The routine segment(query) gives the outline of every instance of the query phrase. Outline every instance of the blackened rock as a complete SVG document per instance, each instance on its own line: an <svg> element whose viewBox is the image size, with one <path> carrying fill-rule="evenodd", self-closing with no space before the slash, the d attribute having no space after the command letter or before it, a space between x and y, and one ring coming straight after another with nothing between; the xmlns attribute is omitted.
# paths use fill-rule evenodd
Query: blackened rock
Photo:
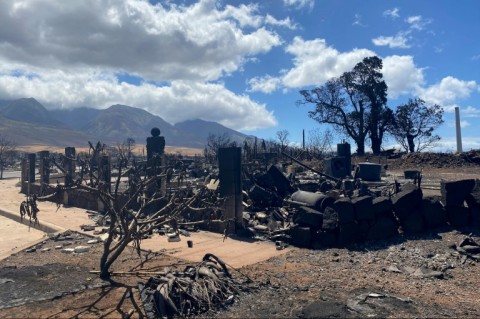
<svg viewBox="0 0 480 319"><path fill-rule="evenodd" d="M312 232L310 228L308 227L299 226L295 226L290 229L291 243L296 246L305 248L309 248L312 238Z"/></svg>
<svg viewBox="0 0 480 319"><path fill-rule="evenodd" d="M327 248L336 246L337 242L337 233L332 231L318 230L320 231L316 231L313 235L312 242L312 248L317 249Z"/></svg>
<svg viewBox="0 0 480 319"><path fill-rule="evenodd" d="M327 207L323 213L323 222L322 229L329 230L336 230L338 227L338 214L333 208Z"/></svg>
<svg viewBox="0 0 480 319"><path fill-rule="evenodd" d="M323 214L320 212L314 209L304 206L300 206L297 211L292 218L295 223L301 226L305 226L310 227L315 230L319 229L322 227L323 219Z"/></svg>
<svg viewBox="0 0 480 319"><path fill-rule="evenodd" d="M355 216L353 203L352 202L349 198L345 197L346 198L341 198L335 201L333 205L333 207L338 214L338 219L340 224L349 223L351 223L355 221Z"/></svg>
<svg viewBox="0 0 480 319"><path fill-rule="evenodd" d="M447 221L447 214L445 209L438 198L434 197L425 197L422 201L422 213L425 224L425 228L431 229L439 227L446 225Z"/></svg>
<svg viewBox="0 0 480 319"><path fill-rule="evenodd" d="M424 229L424 223L421 211L417 209L410 214L404 218L400 219L400 223L404 232L407 233L419 233L423 231Z"/></svg>
<svg viewBox="0 0 480 319"><path fill-rule="evenodd" d="M451 226L456 227L463 227L468 225L469 221L470 213L469 208L465 207L450 206L446 206L447 218Z"/></svg>
<svg viewBox="0 0 480 319"><path fill-rule="evenodd" d="M341 224L339 227L338 239L338 243L341 245L346 245L357 241L359 236L358 233L359 231L358 224L354 222L350 222L352 223Z"/></svg>
<svg viewBox="0 0 480 319"><path fill-rule="evenodd" d="M412 186L407 187L403 190L395 195L392 199L392 203L394 212L398 219L402 220L410 215L416 208L421 206L423 193L421 189L411 184Z"/></svg>
<svg viewBox="0 0 480 319"><path fill-rule="evenodd" d="M389 198L381 196L382 197L377 197L373 199L372 203L375 216L376 220L377 219L385 217L387 218L391 218L393 217L392 208L392 202Z"/></svg>
<svg viewBox="0 0 480 319"><path fill-rule="evenodd" d="M398 235L398 226L394 219L390 218L382 217L377 219L370 229L367 238L369 240L377 240L389 238Z"/></svg>
<svg viewBox="0 0 480 319"><path fill-rule="evenodd" d="M475 179L464 179L466 180L450 181L441 181L441 189L442 201L445 206L462 206L465 199L469 193L471 193L475 186Z"/></svg>
<svg viewBox="0 0 480 319"><path fill-rule="evenodd" d="M375 215L373 210L372 197L367 195L367 196L358 197L353 199L352 202L354 206L355 216L357 220L373 220L375 219Z"/></svg>

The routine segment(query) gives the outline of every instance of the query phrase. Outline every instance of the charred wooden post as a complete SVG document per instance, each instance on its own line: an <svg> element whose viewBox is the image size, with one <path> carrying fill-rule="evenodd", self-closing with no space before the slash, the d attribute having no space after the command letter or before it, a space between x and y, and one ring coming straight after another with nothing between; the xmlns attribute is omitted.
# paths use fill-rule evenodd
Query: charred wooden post
<svg viewBox="0 0 480 319"><path fill-rule="evenodd" d="M351 158L351 148L349 143L344 142L344 143L337 144L337 156L345 158L346 176L351 176L352 169Z"/></svg>
<svg viewBox="0 0 480 319"><path fill-rule="evenodd" d="M39 153L40 165L39 163L40 182L41 186L48 185L50 181L49 179L50 175L49 151L40 151Z"/></svg>
<svg viewBox="0 0 480 319"><path fill-rule="evenodd" d="M25 157L21 162L21 192L23 193L27 193L28 177L28 161Z"/></svg>
<svg viewBox="0 0 480 319"><path fill-rule="evenodd" d="M219 148L218 153L219 165L220 195L226 199L225 204L225 219L229 222L227 232L234 233L238 230L243 228L243 216L242 193L241 164L241 148L237 147L230 147L226 148Z"/></svg>
<svg viewBox="0 0 480 319"><path fill-rule="evenodd" d="M99 182L104 184L103 189L106 193L111 193L111 163L110 156L106 155L103 155L99 157L98 170L99 176L98 174Z"/></svg>
<svg viewBox="0 0 480 319"><path fill-rule="evenodd" d="M35 169L36 159L36 155L35 153L32 153L28 154L28 182L30 185L34 183L35 181Z"/></svg>
<svg viewBox="0 0 480 319"><path fill-rule="evenodd" d="M65 147L65 156L64 160L65 180L65 186L69 187L73 185L75 177L75 172L76 168L75 161L76 151L75 147Z"/></svg>

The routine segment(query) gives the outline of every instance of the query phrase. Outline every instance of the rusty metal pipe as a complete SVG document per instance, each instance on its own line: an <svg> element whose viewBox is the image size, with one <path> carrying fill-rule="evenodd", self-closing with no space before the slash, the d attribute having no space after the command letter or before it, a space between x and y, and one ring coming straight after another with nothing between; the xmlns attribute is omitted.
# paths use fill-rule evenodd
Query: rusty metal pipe
<svg viewBox="0 0 480 319"><path fill-rule="evenodd" d="M341 180L336 178L321 172L310 167L300 161L289 155L283 152L280 153L298 164L324 177L326 177L326 178L336 182L340 181Z"/></svg>

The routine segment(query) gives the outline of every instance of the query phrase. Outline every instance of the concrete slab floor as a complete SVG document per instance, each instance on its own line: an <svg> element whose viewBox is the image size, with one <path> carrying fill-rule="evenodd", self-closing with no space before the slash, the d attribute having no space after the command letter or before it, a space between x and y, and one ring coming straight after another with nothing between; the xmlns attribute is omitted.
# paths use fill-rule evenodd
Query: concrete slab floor
<svg viewBox="0 0 480 319"><path fill-rule="evenodd" d="M156 251L161 251L167 254L183 259L196 262L200 261L206 253L211 253L218 257L231 266L236 268L257 263L282 254L286 253L289 249L277 250L273 242L254 241L250 242L236 238L224 238L222 234L201 231L197 232L192 232L190 237L181 236L179 242L168 242L167 236L154 235L153 237L142 241L141 245L142 249ZM190 239L193 243L193 247L189 249L187 243Z"/></svg>
<svg viewBox="0 0 480 319"><path fill-rule="evenodd" d="M48 238L46 233L36 229L30 228L26 225L17 222L6 217L0 215L0 260L6 258L12 254L22 250Z"/></svg>

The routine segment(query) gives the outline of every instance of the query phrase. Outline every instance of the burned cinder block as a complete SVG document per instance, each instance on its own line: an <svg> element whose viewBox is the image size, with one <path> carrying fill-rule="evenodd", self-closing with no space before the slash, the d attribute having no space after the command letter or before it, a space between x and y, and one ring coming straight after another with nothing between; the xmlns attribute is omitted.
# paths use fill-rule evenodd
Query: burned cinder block
<svg viewBox="0 0 480 319"><path fill-rule="evenodd" d="M326 207L323 213L323 222L322 229L334 231L338 228L338 214L333 208L329 207Z"/></svg>
<svg viewBox="0 0 480 319"><path fill-rule="evenodd" d="M305 226L310 227L313 229L319 229L322 227L323 219L323 214L320 212L314 209L305 206L301 206L293 216L293 221L297 224L301 226Z"/></svg>
<svg viewBox="0 0 480 319"><path fill-rule="evenodd" d="M337 242L337 234L335 231L331 231L319 230L313 233L312 242L311 244L313 249L319 249L332 247L336 246Z"/></svg>
<svg viewBox="0 0 480 319"><path fill-rule="evenodd" d="M470 194L469 193L465 199L466 204L467 202L467 207L469 208L471 220L471 224L476 227L480 227L480 204L475 196L477 195L473 193Z"/></svg>
<svg viewBox="0 0 480 319"><path fill-rule="evenodd" d="M470 213L471 221L472 226L479 228L480 228L480 207L475 207L473 208L468 208L470 209Z"/></svg>
<svg viewBox="0 0 480 319"><path fill-rule="evenodd" d="M385 217L388 218L392 218L393 216L392 209L393 207L391 199L381 196L373 199L372 203L375 216L376 220L377 219Z"/></svg>
<svg viewBox="0 0 480 319"><path fill-rule="evenodd" d="M312 237L312 231L310 227L298 226L298 225L291 228L290 229L291 243L296 246L298 247L309 248L311 243Z"/></svg>
<svg viewBox="0 0 480 319"><path fill-rule="evenodd" d="M375 215L373 210L372 197L367 195L365 196L358 197L353 199L352 202L354 206L355 216L357 220L373 220L375 219Z"/></svg>
<svg viewBox="0 0 480 319"><path fill-rule="evenodd" d="M359 228L357 223L355 222L349 222L351 223L347 223L341 224L339 226L338 239L338 243L341 245L346 245L357 241L359 237Z"/></svg>
<svg viewBox="0 0 480 319"><path fill-rule="evenodd" d="M398 226L394 219L390 218L382 217L377 219L370 229L367 238L369 240L377 240L389 238L398 235Z"/></svg>
<svg viewBox="0 0 480 319"><path fill-rule="evenodd" d="M351 223L355 221L355 217L354 206L352 202L349 198L345 197L346 198L341 198L335 201L333 205L333 207L338 214L338 218L339 224Z"/></svg>
<svg viewBox="0 0 480 319"><path fill-rule="evenodd" d="M450 181L441 181L441 189L442 201L445 206L463 206L463 202L464 202L467 195L471 193L475 186L475 179L464 179L466 180Z"/></svg>
<svg viewBox="0 0 480 319"><path fill-rule="evenodd" d="M463 227L468 225L469 223L470 211L468 207L452 206L445 206L445 207L447 214L447 219L451 226L456 227Z"/></svg>
<svg viewBox="0 0 480 319"><path fill-rule="evenodd" d="M397 218L402 219L407 217L417 208L421 206L423 194L421 189L411 184L404 188L401 192L397 193L392 199L393 210Z"/></svg>
<svg viewBox="0 0 480 319"><path fill-rule="evenodd" d="M371 227L374 223L374 221L372 220L360 220L357 222L358 226L358 237L359 241L363 241L367 239L369 232L370 234Z"/></svg>
<svg viewBox="0 0 480 319"><path fill-rule="evenodd" d="M446 225L447 219L447 214L445 209L441 203L439 198L433 197L426 197L428 198L423 198L422 203L422 213L425 224L425 228L430 229L440 227Z"/></svg>
<svg viewBox="0 0 480 319"><path fill-rule="evenodd" d="M416 208L418 209L413 210L409 215L399 220L402 228L405 233L419 233L423 231L424 229L424 223L422 215L420 208Z"/></svg>

